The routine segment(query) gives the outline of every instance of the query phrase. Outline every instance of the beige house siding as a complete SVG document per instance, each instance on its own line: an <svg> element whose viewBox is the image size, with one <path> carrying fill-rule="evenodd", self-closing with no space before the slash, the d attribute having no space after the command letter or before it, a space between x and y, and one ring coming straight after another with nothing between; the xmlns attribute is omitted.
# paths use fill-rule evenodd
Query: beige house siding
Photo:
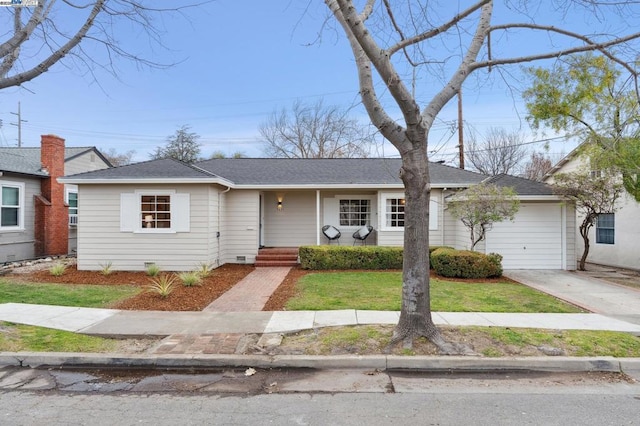
<svg viewBox="0 0 640 426"><path fill-rule="evenodd" d="M602 244L596 242L596 225L590 230L589 235L590 249L587 262L618 267L640 270L640 226L637 221L640 216L640 204L625 192L623 196L616 202L615 221L615 231L614 244ZM578 213L572 215L568 212L568 220L573 216L574 224L573 239L572 244L567 246L568 249L573 248L573 255L576 261L582 256L584 249L584 242L577 229L583 220L583 216ZM587 166L587 161L584 157L576 156L561 166L556 173L568 173L576 171ZM552 184L554 176L550 176L545 182ZM568 261L568 266L574 269L576 265ZM571 251L569 249L568 258Z"/></svg>
<svg viewBox="0 0 640 426"><path fill-rule="evenodd" d="M65 175L70 175L109 168L109 166L94 152L90 151L65 162Z"/></svg>
<svg viewBox="0 0 640 426"><path fill-rule="evenodd" d="M34 196L41 194L41 179L14 175L6 173L0 178L0 182L4 182L12 184L24 183L23 212L23 218L22 229L16 230L0 231L0 263L24 259L29 259L35 257L35 248L34 223L35 205Z"/></svg>
<svg viewBox="0 0 640 426"><path fill-rule="evenodd" d="M378 231L378 245L385 246L404 246L404 229L397 230L387 228L385 223L386 219L385 208L386 202L386 198L404 198L404 192L400 191L380 191L378 195L379 214L379 218L377 227ZM442 245L445 234L444 230L445 222L444 218L443 193L441 189L435 189L431 191L430 215L436 219L430 219L429 234L429 246Z"/></svg>
<svg viewBox="0 0 640 426"><path fill-rule="evenodd" d="M316 245L316 191L284 191L282 192L266 192L262 194L263 199L264 237L263 245L269 247L295 247L303 245ZM279 195L283 201L283 210L277 210L277 199Z"/></svg>
<svg viewBox="0 0 640 426"><path fill-rule="evenodd" d="M197 264L209 261L209 210L211 194L208 187L201 185L108 185L94 186L80 186L79 201L78 240L78 268L84 270L101 270L101 265L111 261L116 270L145 270L145 264L154 263L164 270L180 271L193 269ZM179 194L190 193L189 214L190 226L188 232L163 233L153 233L122 231L120 222L121 194L142 191L154 192L172 190Z"/></svg>
<svg viewBox="0 0 640 426"><path fill-rule="evenodd" d="M65 175L69 175L103 169L110 167L94 152L88 152L65 162ZM69 253L77 253L77 226L69 226L69 232L68 249ZM65 198L68 191L78 192L78 187L75 185L65 184Z"/></svg>
<svg viewBox="0 0 640 426"><path fill-rule="evenodd" d="M221 236L221 241L224 247L222 261L224 263L254 263L257 255L259 244L259 223L260 193L256 190L231 190L225 194L224 200Z"/></svg>

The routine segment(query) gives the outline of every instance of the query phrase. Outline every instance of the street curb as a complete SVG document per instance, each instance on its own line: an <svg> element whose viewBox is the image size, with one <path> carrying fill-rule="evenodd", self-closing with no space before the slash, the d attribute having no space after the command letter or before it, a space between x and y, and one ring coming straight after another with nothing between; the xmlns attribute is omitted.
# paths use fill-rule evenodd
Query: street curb
<svg viewBox="0 0 640 426"><path fill-rule="evenodd" d="M175 369L198 369L251 367L267 369L271 368L352 369L405 370L431 372L543 371L548 372L611 372L640 371L640 358L588 357L534 357L500 358L416 356L397 356L377 355L363 356L349 355L327 356L285 355L280 356L252 355L188 354L178 355L60 353L18 352L0 352L0 366L28 367L35 368L43 367L66 368L106 368Z"/></svg>

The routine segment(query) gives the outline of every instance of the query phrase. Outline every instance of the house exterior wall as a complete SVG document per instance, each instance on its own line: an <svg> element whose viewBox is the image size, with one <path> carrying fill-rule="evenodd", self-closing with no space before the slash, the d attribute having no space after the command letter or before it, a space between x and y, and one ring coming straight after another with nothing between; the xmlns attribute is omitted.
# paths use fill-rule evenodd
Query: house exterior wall
<svg viewBox="0 0 640 426"><path fill-rule="evenodd" d="M623 196L616 202L614 244L601 244L596 242L596 226L592 228L589 233L590 250L587 258L587 262L617 267L640 270L640 223L638 219L640 215L640 204L635 199L625 192ZM582 256L584 249L584 242L577 229L585 217L577 212L572 217L574 225L573 235L575 236L572 243L573 255L576 260ZM567 161L556 173L568 173L576 171L586 166L586 159L576 156ZM553 175L546 180L547 183L553 183ZM574 270L576 263L572 263Z"/></svg>
<svg viewBox="0 0 640 426"><path fill-rule="evenodd" d="M108 168L109 167L95 152L91 151L66 161L64 171L65 175L69 175ZM70 253L75 253L77 250L77 228L74 224L69 226L68 251ZM77 193L77 186L73 185L65 184L65 193L72 191Z"/></svg>
<svg viewBox="0 0 640 426"><path fill-rule="evenodd" d="M193 270L198 264L211 261L210 218L213 202L210 198L218 196L208 185L79 185L79 197L78 232L78 268L82 270L100 270L102 265L110 261L115 269L137 271L145 269L145 264L154 263L164 270L171 271ZM183 232L157 233L123 230L121 210L123 205L122 194L131 194L137 191L144 191L150 193L175 190L175 194L189 194L188 218L189 222L188 230ZM177 196L171 199L176 201Z"/></svg>
<svg viewBox="0 0 640 426"><path fill-rule="evenodd" d="M282 192L266 192L262 193L263 203L263 232L264 238L263 245L269 247L295 247L303 245L316 245L316 191L284 191ZM277 210L277 201L279 195L282 199L283 210Z"/></svg>
<svg viewBox="0 0 640 426"><path fill-rule="evenodd" d="M65 167L64 169L65 175L70 175L109 168L109 166L93 151L89 151L84 153L65 162Z"/></svg>
<svg viewBox="0 0 640 426"><path fill-rule="evenodd" d="M40 178L24 176L5 172L0 178L0 183L6 182L11 184L18 183L24 184L24 191L23 222L20 230L16 230L0 231L0 263L8 262L25 259L30 259L35 257L35 236L34 232L35 196L40 194L41 186Z"/></svg>
<svg viewBox="0 0 640 426"><path fill-rule="evenodd" d="M256 190L231 190L225 194L222 215L221 240L223 248L222 263L254 263L259 247L259 225L260 203L260 192Z"/></svg>
<svg viewBox="0 0 640 426"><path fill-rule="evenodd" d="M327 244L329 240L321 233L321 228L326 225L333 225L341 231L340 244L345 245L351 245L355 243L352 234L362 227L360 226L348 226L340 224L340 200L369 200L370 204L370 214L369 223L374 229L373 233L368 236L366 240L366 244L373 245L380 244L378 237L380 228L379 227L378 191L370 189L364 189L360 190L335 190L329 191L325 190L320 192L321 204L319 229L320 233L320 244ZM317 242L314 234L313 245Z"/></svg>

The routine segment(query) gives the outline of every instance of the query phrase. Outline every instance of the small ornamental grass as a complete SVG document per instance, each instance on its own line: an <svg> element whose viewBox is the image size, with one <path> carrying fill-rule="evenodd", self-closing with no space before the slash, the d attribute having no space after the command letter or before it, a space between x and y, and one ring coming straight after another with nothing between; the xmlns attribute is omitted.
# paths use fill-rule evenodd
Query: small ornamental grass
<svg viewBox="0 0 640 426"><path fill-rule="evenodd" d="M100 272L103 276L107 276L111 274L113 272L112 263L112 262L108 261L110 262L100 263L99 265L101 269Z"/></svg>
<svg viewBox="0 0 640 426"><path fill-rule="evenodd" d="M163 274L149 279L151 283L147 287L147 291L154 293L163 298L167 298L171 294L174 289L175 281L175 276L171 275Z"/></svg>
<svg viewBox="0 0 640 426"><path fill-rule="evenodd" d="M159 266L154 263L150 263L146 268L146 274L151 277L157 277L159 274L161 270Z"/></svg>
<svg viewBox="0 0 640 426"><path fill-rule="evenodd" d="M187 272L183 272L176 275L181 280L183 285L187 287L198 286L196 285L201 285L202 276L199 271L191 271Z"/></svg>
<svg viewBox="0 0 640 426"><path fill-rule="evenodd" d="M199 263L195 271L197 273L198 273L201 278L206 278L210 276L214 267L211 264L206 262L201 262L203 263Z"/></svg>
<svg viewBox="0 0 640 426"><path fill-rule="evenodd" d="M49 272L54 276L62 276L64 273L67 267L64 263L55 263L49 270Z"/></svg>

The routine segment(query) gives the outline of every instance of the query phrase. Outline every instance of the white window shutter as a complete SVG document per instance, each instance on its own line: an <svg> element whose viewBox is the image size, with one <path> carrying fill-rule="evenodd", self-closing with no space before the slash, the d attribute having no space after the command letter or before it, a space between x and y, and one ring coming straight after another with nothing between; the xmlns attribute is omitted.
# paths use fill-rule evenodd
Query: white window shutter
<svg viewBox="0 0 640 426"><path fill-rule="evenodd" d="M178 193L173 195L172 196L171 204L172 222L172 229L176 232L190 232L190 193Z"/></svg>
<svg viewBox="0 0 640 426"><path fill-rule="evenodd" d="M137 202L138 198L135 193L121 193L120 212L120 232L133 232L136 228L137 219L139 207Z"/></svg>

